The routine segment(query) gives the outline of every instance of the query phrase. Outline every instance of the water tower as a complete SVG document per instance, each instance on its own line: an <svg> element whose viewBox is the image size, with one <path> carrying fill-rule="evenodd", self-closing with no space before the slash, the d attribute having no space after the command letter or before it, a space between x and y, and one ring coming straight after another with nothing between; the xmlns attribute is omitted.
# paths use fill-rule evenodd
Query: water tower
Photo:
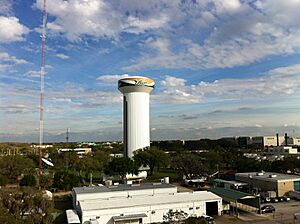
<svg viewBox="0 0 300 224"><path fill-rule="evenodd" d="M145 77L137 76L133 76L122 79L118 81L118 87L119 91L123 93L123 138L125 153L126 156L131 157L133 156L133 151L150 146L150 135L149 108L150 94L153 89L155 84L154 80Z"/></svg>

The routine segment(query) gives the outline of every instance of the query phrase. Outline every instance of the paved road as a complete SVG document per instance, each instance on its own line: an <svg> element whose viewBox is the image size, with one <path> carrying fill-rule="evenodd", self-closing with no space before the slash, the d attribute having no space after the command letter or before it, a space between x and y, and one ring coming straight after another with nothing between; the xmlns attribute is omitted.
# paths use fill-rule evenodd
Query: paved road
<svg viewBox="0 0 300 224"><path fill-rule="evenodd" d="M262 215L251 213L242 212L240 213L238 218L235 217L230 215L224 215L220 217L216 217L216 223L219 224L242 224L246 223L265 224L300 224L300 220L295 220L295 223L293 217L295 213L299 213L300 211L300 201L296 201L292 200L289 202L273 203L269 203L271 204L275 207L276 211L274 214L262 214Z"/></svg>

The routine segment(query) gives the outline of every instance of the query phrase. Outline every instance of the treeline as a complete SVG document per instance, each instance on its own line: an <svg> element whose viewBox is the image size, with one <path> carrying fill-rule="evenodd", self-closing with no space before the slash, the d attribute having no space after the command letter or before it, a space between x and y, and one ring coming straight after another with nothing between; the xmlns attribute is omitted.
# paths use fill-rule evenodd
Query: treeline
<svg viewBox="0 0 300 224"><path fill-rule="evenodd" d="M198 140L180 140L160 141L153 141L151 145L156 147L162 150L171 151L182 151L186 150L190 151L197 150L213 150L234 149L238 149L239 147L237 143L223 139L214 140L206 139L202 139Z"/></svg>

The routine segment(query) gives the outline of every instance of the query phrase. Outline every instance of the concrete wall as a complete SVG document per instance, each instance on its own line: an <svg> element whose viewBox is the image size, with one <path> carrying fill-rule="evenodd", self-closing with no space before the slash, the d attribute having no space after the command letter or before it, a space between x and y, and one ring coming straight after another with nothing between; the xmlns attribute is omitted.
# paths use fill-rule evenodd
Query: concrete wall
<svg viewBox="0 0 300 224"><path fill-rule="evenodd" d="M206 206L205 201L200 201L198 202L190 202L171 204L160 204L149 206L145 206L121 208L102 210L92 210L84 211L82 215L82 222L84 223L90 220L90 219L94 219L98 218L99 224L113 224L112 216L120 216L121 214L126 215L141 214L143 213L147 215L147 217L143 219L143 223L150 223L163 222L163 216L167 214L171 207L175 211L177 210L186 212L189 216L193 215L200 216L206 214ZM218 203L218 212L220 216L221 214L222 206L221 199Z"/></svg>
<svg viewBox="0 0 300 224"><path fill-rule="evenodd" d="M238 176L236 174L235 178L237 181L241 181L244 182L249 183L250 186L252 186L252 188L257 188L263 191L276 191L277 187L277 183L273 181L261 180L252 178L252 179L248 177Z"/></svg>
<svg viewBox="0 0 300 224"><path fill-rule="evenodd" d="M283 196L290 191L294 191L294 181L287 181L283 182L279 182L278 185L278 196Z"/></svg>
<svg viewBox="0 0 300 224"><path fill-rule="evenodd" d="M284 196L287 192L295 190L294 189L294 182L292 181L283 181L285 182L277 181L279 182L268 180L261 180L252 178L252 179L248 177L237 176L234 178L238 181L241 181L249 183L253 188L257 188L261 190L262 191L273 191L277 192L277 196Z"/></svg>

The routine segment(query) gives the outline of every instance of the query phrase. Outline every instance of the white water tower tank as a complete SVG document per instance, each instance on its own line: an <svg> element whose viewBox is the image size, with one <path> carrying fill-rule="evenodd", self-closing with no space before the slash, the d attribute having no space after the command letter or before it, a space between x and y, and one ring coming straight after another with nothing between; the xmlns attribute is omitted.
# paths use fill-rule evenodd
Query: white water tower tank
<svg viewBox="0 0 300 224"><path fill-rule="evenodd" d="M118 87L119 91L123 93L123 139L125 151L125 156L132 157L135 150L141 149L150 146L150 131L149 108L150 94L153 89L155 84L154 80L145 77L137 76L133 76L122 79L118 81Z"/></svg>

